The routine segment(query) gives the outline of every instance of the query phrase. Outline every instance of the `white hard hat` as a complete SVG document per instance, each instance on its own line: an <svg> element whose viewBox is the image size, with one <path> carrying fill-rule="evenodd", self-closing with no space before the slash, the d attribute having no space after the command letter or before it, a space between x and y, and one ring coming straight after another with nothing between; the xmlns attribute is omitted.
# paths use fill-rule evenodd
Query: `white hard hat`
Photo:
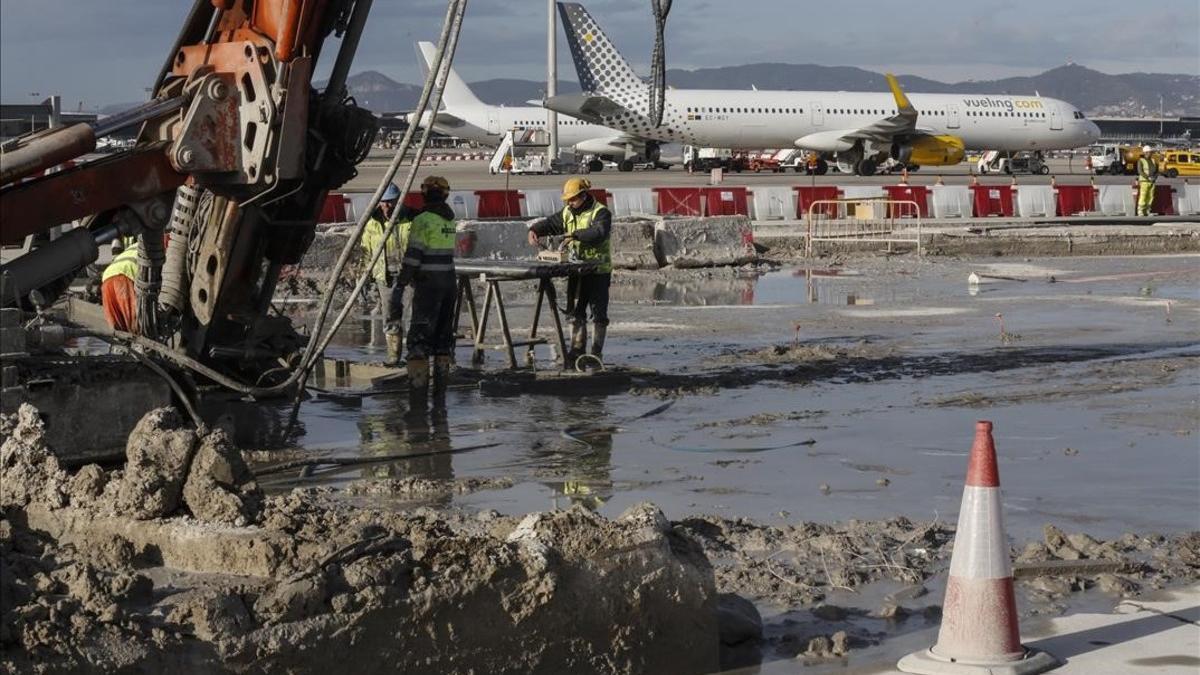
<svg viewBox="0 0 1200 675"><path fill-rule="evenodd" d="M1147 145L1142 146L1142 150L1144 153L1148 153L1152 150L1151 146Z"/></svg>

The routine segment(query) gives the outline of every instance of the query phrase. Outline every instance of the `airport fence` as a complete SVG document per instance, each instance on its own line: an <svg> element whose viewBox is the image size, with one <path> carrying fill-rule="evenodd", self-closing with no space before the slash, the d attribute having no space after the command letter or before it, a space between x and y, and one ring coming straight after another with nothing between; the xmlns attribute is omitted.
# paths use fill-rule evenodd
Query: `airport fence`
<svg viewBox="0 0 1200 675"><path fill-rule="evenodd" d="M894 243L914 244L919 258L922 254L922 208L913 200L869 197L817 200L810 202L806 217L806 256L812 257L814 243L819 241L843 243L851 242L865 244L886 244L890 252Z"/></svg>

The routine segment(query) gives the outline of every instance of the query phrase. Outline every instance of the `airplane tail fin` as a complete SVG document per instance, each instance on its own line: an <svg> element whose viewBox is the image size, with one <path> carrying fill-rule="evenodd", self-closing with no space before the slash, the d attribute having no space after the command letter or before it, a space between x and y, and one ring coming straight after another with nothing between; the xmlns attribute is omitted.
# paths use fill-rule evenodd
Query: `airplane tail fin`
<svg viewBox="0 0 1200 675"><path fill-rule="evenodd" d="M558 8L583 92L602 93L632 110L639 110L647 105L647 85L620 54L595 20L580 3L558 2Z"/></svg>
<svg viewBox="0 0 1200 675"><path fill-rule="evenodd" d="M442 98L443 105L446 109L460 107L481 107L486 105L477 97L452 67L447 78ZM423 74L427 76L434 59L436 51L435 45L430 42L421 41L417 43L418 60Z"/></svg>

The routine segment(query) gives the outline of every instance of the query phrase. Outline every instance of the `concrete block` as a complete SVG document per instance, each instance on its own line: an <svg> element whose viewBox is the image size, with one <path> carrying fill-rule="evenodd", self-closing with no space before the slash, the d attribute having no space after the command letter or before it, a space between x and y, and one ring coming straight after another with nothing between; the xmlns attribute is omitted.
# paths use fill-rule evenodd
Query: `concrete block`
<svg viewBox="0 0 1200 675"><path fill-rule="evenodd" d="M16 386L19 375L19 371L17 367L12 365L5 365L0 370L0 387L8 388Z"/></svg>
<svg viewBox="0 0 1200 675"><path fill-rule="evenodd" d="M28 398L28 393L24 386L4 386L0 391L0 413L11 414L16 412L22 403L27 402Z"/></svg>
<svg viewBox="0 0 1200 675"><path fill-rule="evenodd" d="M8 355L24 353L26 350L26 334L23 328L17 326L0 328L0 354Z"/></svg>
<svg viewBox="0 0 1200 675"><path fill-rule="evenodd" d="M749 218L745 216L723 216L710 218L681 218L663 219L655 227L655 249L660 263L681 268L688 268L745 264L757 259Z"/></svg>
<svg viewBox="0 0 1200 675"><path fill-rule="evenodd" d="M636 218L614 220L611 238L614 268L623 269L656 269L660 267L655 251L655 228L662 219Z"/></svg>

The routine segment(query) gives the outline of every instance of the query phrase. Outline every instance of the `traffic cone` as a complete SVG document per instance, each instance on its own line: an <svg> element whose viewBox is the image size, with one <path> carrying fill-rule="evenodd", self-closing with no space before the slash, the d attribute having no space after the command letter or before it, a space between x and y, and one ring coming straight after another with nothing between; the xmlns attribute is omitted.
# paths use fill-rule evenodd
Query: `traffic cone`
<svg viewBox="0 0 1200 675"><path fill-rule="evenodd" d="M1044 672L1059 665L1059 661L1048 653L1024 647L1020 641L1008 544L1003 525L999 479L991 421L978 421L971 451L944 602L942 622L937 642L932 648L910 654L898 661L900 671L924 675L946 675L950 674L1025 675Z"/></svg>

